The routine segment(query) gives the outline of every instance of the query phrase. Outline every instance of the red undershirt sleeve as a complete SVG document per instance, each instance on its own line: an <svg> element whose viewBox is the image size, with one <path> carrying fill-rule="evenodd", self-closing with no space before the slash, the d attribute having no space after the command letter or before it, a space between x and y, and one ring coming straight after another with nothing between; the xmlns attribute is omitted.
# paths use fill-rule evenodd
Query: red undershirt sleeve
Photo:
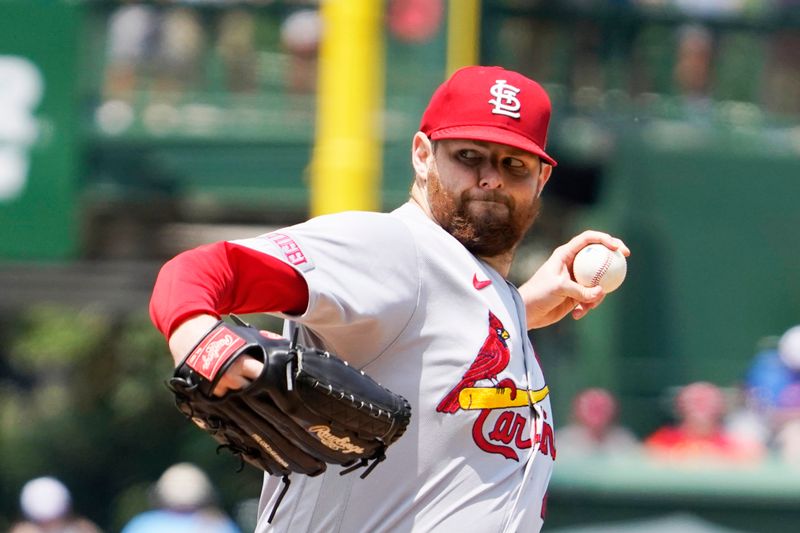
<svg viewBox="0 0 800 533"><path fill-rule="evenodd" d="M235 313L284 312L288 314L302 314L308 305L308 287L302 275L289 265L267 254L236 244L224 241L202 246L182 253L162 266L156 281L150 303L150 316L156 327L168 338L182 322L195 315L207 314L219 317L224 314Z"/></svg>

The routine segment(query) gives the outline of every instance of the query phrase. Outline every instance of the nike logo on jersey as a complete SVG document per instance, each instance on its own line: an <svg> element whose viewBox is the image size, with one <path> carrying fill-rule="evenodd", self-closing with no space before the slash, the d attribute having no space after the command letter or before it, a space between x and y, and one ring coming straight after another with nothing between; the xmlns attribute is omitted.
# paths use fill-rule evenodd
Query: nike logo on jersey
<svg viewBox="0 0 800 533"><path fill-rule="evenodd" d="M480 280L477 278L477 274L473 274L473 285L475 289L480 290L492 284L491 280Z"/></svg>

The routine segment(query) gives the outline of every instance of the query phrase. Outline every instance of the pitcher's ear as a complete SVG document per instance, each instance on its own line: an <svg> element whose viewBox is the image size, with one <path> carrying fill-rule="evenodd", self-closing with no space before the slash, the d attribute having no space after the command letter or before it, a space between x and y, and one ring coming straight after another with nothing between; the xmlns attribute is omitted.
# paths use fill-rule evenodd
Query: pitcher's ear
<svg viewBox="0 0 800 533"><path fill-rule="evenodd" d="M541 165L538 188L537 197L541 196L541 194L544 188L552 173L553 166L542 161L541 160Z"/></svg>
<svg viewBox="0 0 800 533"><path fill-rule="evenodd" d="M423 132L417 132L412 141L412 165L415 171L417 180L427 180L428 173L433 157L433 147L430 139Z"/></svg>

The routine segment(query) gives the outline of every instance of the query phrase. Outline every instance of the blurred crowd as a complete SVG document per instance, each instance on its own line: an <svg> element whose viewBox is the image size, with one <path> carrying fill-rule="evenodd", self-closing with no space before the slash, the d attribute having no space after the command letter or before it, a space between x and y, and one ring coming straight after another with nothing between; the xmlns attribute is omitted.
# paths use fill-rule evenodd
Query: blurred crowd
<svg viewBox="0 0 800 533"><path fill-rule="evenodd" d="M321 29L316 1L285 2L291 8L286 15L261 18L257 7L271 2L221 0L211 1L170 0L156 4L131 1L123 2L109 17L107 30L105 95L107 99L129 99L139 89L150 89L158 93L178 93L188 90L207 89L209 70L219 69L220 84L226 90L236 93L254 92L264 84L286 84L291 91L310 92L315 88L315 64ZM224 9L197 9L202 5L218 6ZM275 63L286 63L278 68ZM271 50L266 54L262 53L263 49Z"/></svg>
<svg viewBox="0 0 800 533"><path fill-rule="evenodd" d="M580 109L602 108L608 99L630 105L628 98L639 98L652 106L660 94L679 97L689 117L698 112L703 116L712 100L753 103L759 109L775 114L800 114L800 59L796 51L800 45L800 32L790 24L782 25L774 22L793 19L800 4L795 0L569 0L561 5L595 15L564 20L544 9L546 2L534 2L540 9L535 16L509 16L501 22L498 47L504 56L514 60L513 66L563 87L571 104ZM532 6L523 0L503 0L521 8Z"/></svg>
<svg viewBox="0 0 800 533"><path fill-rule="evenodd" d="M71 494L67 487L59 480L50 476L43 476L28 481L23 487L20 493L20 510L24 518L10 527L9 533L100 533L100 529L92 522L73 511Z"/></svg>
<svg viewBox="0 0 800 533"><path fill-rule="evenodd" d="M135 516L124 526L121 533L239 533L239 527L218 506L216 492L208 476L198 467L190 463L178 463L168 468L154 485L151 496L153 508Z"/></svg>
<svg viewBox="0 0 800 533"><path fill-rule="evenodd" d="M608 390L601 388L588 388L577 394L573 401L570 421L555 432L558 454L565 459L593 455L622 455L641 452L656 460L693 460L744 463L756 463L767 458L773 458L791 465L800 465L800 325L788 329L776 341L767 340L758 349L740 383L724 386L705 381L692 382L667 391L670 422L640 437L619 422L619 405L617 397Z"/></svg>
<svg viewBox="0 0 800 533"><path fill-rule="evenodd" d="M632 109L632 100L648 109L662 109L661 96L675 97L683 118L706 123L714 102L738 102L730 111L740 120L763 112L779 116L800 114L800 33L795 26L770 25L800 9L797 0L570 0L562 6L599 15L572 17L546 11L546 2L496 0L485 4L522 8L499 16L496 28L488 28L494 42L488 49L502 50L500 60L507 67L530 73L550 86L557 105L563 103L579 111L600 109L617 101ZM322 33L319 0L164 0L157 2L123 1L110 13L105 30L104 75L98 122L102 130L114 134L129 128L142 98L172 104L186 94L221 94L243 96L268 93L302 97L295 104L307 108L316 88L317 60ZM386 5L386 33L395 44L426 44L444 28L445 0L390 0ZM400 81L412 77L404 71L394 76ZM602 16L603 9L615 9L613 16ZM664 10L671 14L666 19L657 15ZM150 111L169 112L163 105ZM397 69L414 69L413 63Z"/></svg>
<svg viewBox="0 0 800 533"><path fill-rule="evenodd" d="M124 526L121 533L240 533L240 527L219 506L215 488L206 473L195 464L183 462L172 465L164 471L157 481L153 483L150 492L151 508L133 516ZM62 481L52 476L42 476L30 480L21 488L19 502L21 519L12 525L7 533L103 533L100 527L74 509L70 490Z"/></svg>
<svg viewBox="0 0 800 533"><path fill-rule="evenodd" d="M236 105L266 111L296 115L298 120L310 122L317 82L317 67L322 30L319 0L164 0L157 2L123 0L108 13L103 31L105 44L101 60L103 72L95 119L102 132L115 135L128 131L138 119L143 122L147 130L162 133L166 129L179 129L176 106L190 106L194 113L202 107L208 116L205 120L218 122L222 110ZM395 42L409 45L426 44L443 28L445 0L390 0L385 4L386 31ZM266 102L258 99L265 96L279 99ZM397 79L409 78L405 71ZM416 62L407 68L419 69Z"/></svg>
<svg viewBox="0 0 800 533"><path fill-rule="evenodd" d="M106 99L131 98L137 89L149 89L159 93L177 93L187 90L209 90L214 76L220 79L219 88L234 93L249 93L262 89L275 89L298 93L312 93L316 86L316 66L322 29L318 0L167 0L153 4L126 0L110 14L106 31L106 75L104 90ZM386 7L386 27L395 39L404 42L427 42L438 32L443 22L444 0L391 0Z"/></svg>

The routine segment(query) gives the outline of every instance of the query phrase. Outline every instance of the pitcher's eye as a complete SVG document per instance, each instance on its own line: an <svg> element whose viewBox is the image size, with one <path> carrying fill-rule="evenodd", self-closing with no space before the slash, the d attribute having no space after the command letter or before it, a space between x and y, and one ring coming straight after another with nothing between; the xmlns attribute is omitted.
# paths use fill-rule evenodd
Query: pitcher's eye
<svg viewBox="0 0 800 533"><path fill-rule="evenodd" d="M460 160L468 164L475 164L479 162L482 158L481 154L477 151L472 149L463 149L458 151L457 155Z"/></svg>
<svg viewBox="0 0 800 533"><path fill-rule="evenodd" d="M519 159L512 157L507 157L503 159L504 165L510 168L517 170L524 169L526 166L525 162Z"/></svg>

